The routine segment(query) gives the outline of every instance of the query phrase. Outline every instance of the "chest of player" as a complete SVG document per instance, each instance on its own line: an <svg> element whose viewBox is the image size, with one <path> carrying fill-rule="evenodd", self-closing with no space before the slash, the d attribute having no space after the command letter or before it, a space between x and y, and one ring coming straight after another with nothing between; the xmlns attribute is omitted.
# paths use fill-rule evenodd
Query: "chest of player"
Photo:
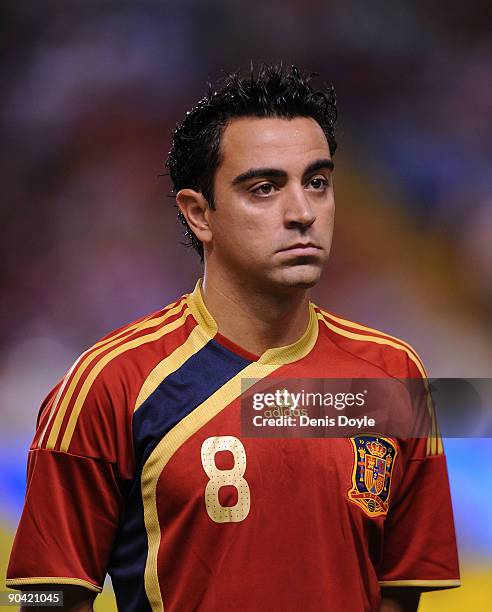
<svg viewBox="0 0 492 612"><path fill-rule="evenodd" d="M284 524L290 521L292 529L308 517L328 523L332 521L354 523L363 531L369 524L381 526L390 506L392 488L396 487L400 472L397 443L389 438L361 434L350 439L301 437L296 430L291 437L250 437L244 434L240 404L237 400L201 425L195 422L195 415L191 413L166 434L158 443L143 466L142 475L142 489L155 497L157 510L164 519L178 516L199 519L206 524L256 524L276 517Z"/></svg>

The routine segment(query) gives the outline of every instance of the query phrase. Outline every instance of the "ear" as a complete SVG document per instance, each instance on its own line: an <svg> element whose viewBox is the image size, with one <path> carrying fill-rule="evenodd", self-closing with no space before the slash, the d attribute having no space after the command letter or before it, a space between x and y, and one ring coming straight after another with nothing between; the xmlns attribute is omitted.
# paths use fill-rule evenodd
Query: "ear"
<svg viewBox="0 0 492 612"><path fill-rule="evenodd" d="M176 201L180 210L184 216L190 228L198 239L203 243L209 243L212 238L212 233L208 221L208 217L210 213L210 208L207 200L202 193L187 188L179 191L176 195Z"/></svg>

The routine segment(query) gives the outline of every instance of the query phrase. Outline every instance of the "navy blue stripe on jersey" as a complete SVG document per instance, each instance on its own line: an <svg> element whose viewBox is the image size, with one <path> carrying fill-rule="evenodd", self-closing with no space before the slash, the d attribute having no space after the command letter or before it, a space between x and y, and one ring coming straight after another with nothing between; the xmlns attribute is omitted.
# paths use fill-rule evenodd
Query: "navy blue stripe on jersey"
<svg viewBox="0 0 492 612"><path fill-rule="evenodd" d="M224 347L215 340L211 340L177 370L168 376L136 411L133 418L133 435L137 475L126 501L125 515L114 548L109 570L118 598L118 608L130 612L151 612L144 585L144 574L148 548L141 491L141 478L143 466L158 443L172 428L216 391L252 362Z"/></svg>

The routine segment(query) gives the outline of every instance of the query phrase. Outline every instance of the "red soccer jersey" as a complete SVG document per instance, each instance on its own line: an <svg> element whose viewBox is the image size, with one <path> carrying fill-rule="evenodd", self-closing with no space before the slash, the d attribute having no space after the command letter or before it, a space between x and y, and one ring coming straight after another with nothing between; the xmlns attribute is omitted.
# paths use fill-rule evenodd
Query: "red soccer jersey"
<svg viewBox="0 0 492 612"><path fill-rule="evenodd" d="M244 437L241 426L241 384L245 379L284 378L417 378L425 374L413 349L400 340L336 317L311 304L309 326L302 339L290 346L268 350L258 358L223 338L202 300L199 283L194 292L159 312L110 334L83 354L44 402L29 455L26 501L10 559L7 585L68 583L101 591L106 573L111 575L119 608L125 611L231 610L378 610L381 585L443 588L459 585L459 572L445 458L438 437L406 440L363 434L347 438L274 438ZM370 472L375 482L363 479Z"/></svg>

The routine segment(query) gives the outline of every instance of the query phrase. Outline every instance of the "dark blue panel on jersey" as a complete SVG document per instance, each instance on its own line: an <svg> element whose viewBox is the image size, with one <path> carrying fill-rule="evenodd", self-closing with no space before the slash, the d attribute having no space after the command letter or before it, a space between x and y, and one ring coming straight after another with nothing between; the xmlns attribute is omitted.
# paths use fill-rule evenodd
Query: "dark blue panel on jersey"
<svg viewBox="0 0 492 612"><path fill-rule="evenodd" d="M226 348L212 339L206 346L193 356L175 372L168 376L138 409L133 417L133 434L137 471L142 468L155 446L169 430L251 362Z"/></svg>
<svg viewBox="0 0 492 612"><path fill-rule="evenodd" d="M162 438L180 421L251 362L231 351L212 339L206 346L193 356L175 372L168 376L138 409L133 418L133 433L137 476L126 502L125 513L114 548L109 572L112 579L119 609L131 612L145 612L151 610L146 596L144 584L144 573L147 556L147 534L145 529L143 507L141 495L141 474L143 466L151 453Z"/></svg>

